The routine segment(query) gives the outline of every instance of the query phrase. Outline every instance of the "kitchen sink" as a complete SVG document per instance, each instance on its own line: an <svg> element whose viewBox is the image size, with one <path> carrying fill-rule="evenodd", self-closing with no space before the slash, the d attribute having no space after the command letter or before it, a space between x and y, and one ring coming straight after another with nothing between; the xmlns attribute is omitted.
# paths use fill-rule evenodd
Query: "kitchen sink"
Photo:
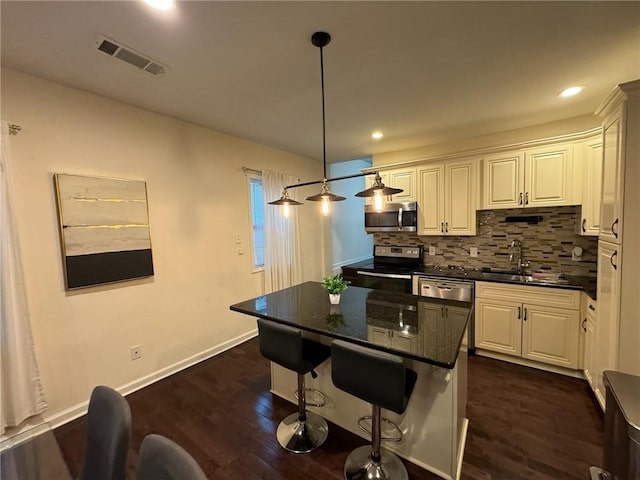
<svg viewBox="0 0 640 480"><path fill-rule="evenodd" d="M481 274L483 279L510 282L532 283L551 284L561 284L568 283L567 280L562 279L536 278L531 275L522 275L511 272L497 272L494 271L490 272L482 272Z"/></svg>

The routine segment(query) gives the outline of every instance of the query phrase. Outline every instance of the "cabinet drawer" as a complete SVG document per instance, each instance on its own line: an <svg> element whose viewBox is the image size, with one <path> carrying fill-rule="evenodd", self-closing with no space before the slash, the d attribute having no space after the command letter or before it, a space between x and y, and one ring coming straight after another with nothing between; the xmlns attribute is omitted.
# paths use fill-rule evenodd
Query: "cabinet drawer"
<svg viewBox="0 0 640 480"><path fill-rule="evenodd" d="M494 282L476 282L476 297L489 299L511 301L576 310L580 310L580 291L558 288L542 287L522 285L493 283Z"/></svg>

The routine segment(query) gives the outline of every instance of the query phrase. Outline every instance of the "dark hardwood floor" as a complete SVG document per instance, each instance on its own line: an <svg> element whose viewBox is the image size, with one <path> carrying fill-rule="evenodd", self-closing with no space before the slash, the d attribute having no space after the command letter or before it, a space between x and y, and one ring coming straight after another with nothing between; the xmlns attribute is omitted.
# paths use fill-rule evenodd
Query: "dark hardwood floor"
<svg viewBox="0 0 640 480"><path fill-rule="evenodd" d="M269 363L259 354L257 338L143 389L128 396L133 418L132 442L128 460L128 478L135 479L135 466L141 441L148 433L160 433L178 442L196 459L210 479L305 479L314 480L341 479L344 459L351 450L364 443L362 439L331 423L329 437L323 446L310 454L296 455L285 452L275 441L275 430L279 421L295 409L291 404L269 393ZM477 356L469 358L467 414L470 424L461 479L472 480L488 479L533 480L588 479L588 466L602 464L602 440L603 418L584 381ZM85 439L85 421L84 417L56 429L55 434L72 475L77 476L82 461ZM411 480L439 478L405 461Z"/></svg>

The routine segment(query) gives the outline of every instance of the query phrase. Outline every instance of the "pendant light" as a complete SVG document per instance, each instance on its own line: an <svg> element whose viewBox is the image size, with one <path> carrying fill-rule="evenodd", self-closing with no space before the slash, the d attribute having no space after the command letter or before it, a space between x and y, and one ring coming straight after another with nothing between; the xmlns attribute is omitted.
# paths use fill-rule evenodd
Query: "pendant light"
<svg viewBox="0 0 640 480"><path fill-rule="evenodd" d="M374 183L371 187L355 194L355 196L368 198L373 197L374 201L373 204L376 211L380 212L382 209L385 197L403 192L403 190L401 189L385 186L378 172L376 172Z"/></svg>
<svg viewBox="0 0 640 480"><path fill-rule="evenodd" d="M285 187L279 200L275 200L277 201L267 202L271 205L281 205L283 208L282 212L284 217L288 219L290 211L289 207L292 206L302 205L302 203L290 198L289 196L288 189Z"/></svg>
<svg viewBox="0 0 640 480"><path fill-rule="evenodd" d="M330 212L330 202L342 201L347 198L331 193L327 182L326 165L326 133L325 110L324 76L323 53L323 49L331 40L330 34L324 32L315 32L311 38L312 44L320 49L321 90L322 102L322 131L323 153L323 175L321 193L306 197L306 200L313 201L322 201L322 212L326 217Z"/></svg>
<svg viewBox="0 0 640 480"><path fill-rule="evenodd" d="M296 188L305 186L321 184L321 189L320 193L306 197L306 200L322 202L322 212L326 217L330 212L330 203L345 200L346 198L332 193L329 188L329 182L375 175L373 186L354 195L361 197L374 197L374 208L378 211L382 210L384 197L402 192L404 190L385 186L378 172L374 171L332 178L327 179L326 158L326 131L325 108L324 75L323 48L330 43L331 37L328 33L320 31L314 33L311 38L312 44L320 49L320 62L322 105L322 131L323 153L323 176L321 180L299 183L285 186L280 199L268 203L272 205L283 205L283 215L288 218L290 206L302 205L302 203L289 198L288 189Z"/></svg>

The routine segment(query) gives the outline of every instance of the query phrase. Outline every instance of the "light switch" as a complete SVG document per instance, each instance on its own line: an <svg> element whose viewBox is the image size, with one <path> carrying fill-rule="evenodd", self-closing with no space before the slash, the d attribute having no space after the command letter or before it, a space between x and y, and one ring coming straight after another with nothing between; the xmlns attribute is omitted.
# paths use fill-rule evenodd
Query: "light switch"
<svg viewBox="0 0 640 480"><path fill-rule="evenodd" d="M473 257L477 257L478 255L478 248L476 247L470 247L470 256Z"/></svg>
<svg viewBox="0 0 640 480"><path fill-rule="evenodd" d="M240 244L241 242L241 238L239 234L235 234L234 239L235 237L235 242L236 244Z"/></svg>

